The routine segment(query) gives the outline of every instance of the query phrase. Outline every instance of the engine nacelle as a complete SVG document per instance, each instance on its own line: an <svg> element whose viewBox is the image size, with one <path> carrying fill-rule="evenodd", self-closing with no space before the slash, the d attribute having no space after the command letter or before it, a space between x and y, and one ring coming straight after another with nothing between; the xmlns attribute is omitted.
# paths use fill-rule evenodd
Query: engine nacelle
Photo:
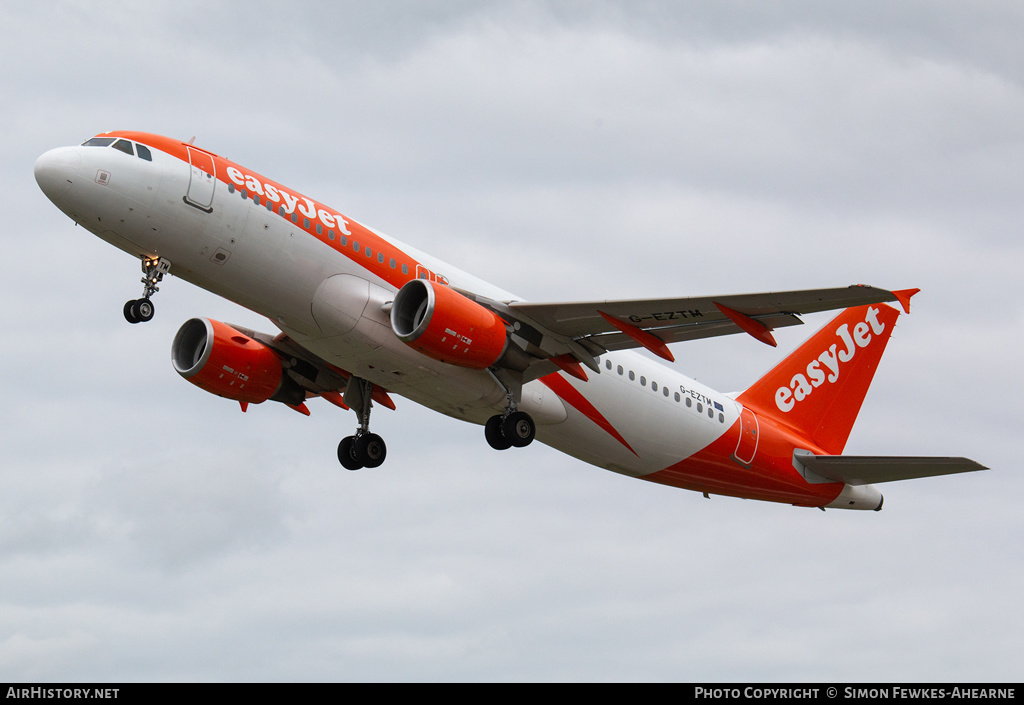
<svg viewBox="0 0 1024 705"><path fill-rule="evenodd" d="M495 313L444 285L435 284L423 279L416 279L406 283L395 296L390 315L393 331L399 339L426 355L442 362L472 369L485 369L501 359L508 346L508 333L503 320Z"/></svg>
<svg viewBox="0 0 1024 705"><path fill-rule="evenodd" d="M284 371L281 361L277 354L270 348L224 323L210 319L193 318L181 326L172 343L172 362L175 370L188 381L213 394L244 403L261 403L269 399L294 405L302 403L306 393Z"/></svg>

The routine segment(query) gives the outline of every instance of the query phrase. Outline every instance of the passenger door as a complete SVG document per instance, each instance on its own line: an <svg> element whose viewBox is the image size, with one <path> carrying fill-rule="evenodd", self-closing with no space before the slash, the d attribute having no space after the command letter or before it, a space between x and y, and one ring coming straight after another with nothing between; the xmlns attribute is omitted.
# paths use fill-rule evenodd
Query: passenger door
<svg viewBox="0 0 1024 705"><path fill-rule="evenodd" d="M186 195L184 199L186 203L206 212L212 212L212 207L216 178L214 160L210 155L192 147L187 147L190 163L190 179Z"/></svg>

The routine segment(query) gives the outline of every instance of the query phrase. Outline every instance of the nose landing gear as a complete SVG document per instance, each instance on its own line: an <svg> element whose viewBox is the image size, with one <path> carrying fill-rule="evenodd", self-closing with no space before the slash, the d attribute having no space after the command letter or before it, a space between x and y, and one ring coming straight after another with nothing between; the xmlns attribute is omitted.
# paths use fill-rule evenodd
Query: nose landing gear
<svg viewBox="0 0 1024 705"><path fill-rule="evenodd" d="M125 303L123 311L126 320L130 323L134 324L151 320L155 311L153 303L147 298L136 300L131 300Z"/></svg>
<svg viewBox="0 0 1024 705"><path fill-rule="evenodd" d="M126 320L130 323L134 324L142 322L147 322L153 318L155 309L150 297L159 290L157 285L168 272L171 266L171 262L164 258L142 258L142 270L144 275L141 280L144 285L143 298L126 302L123 311Z"/></svg>

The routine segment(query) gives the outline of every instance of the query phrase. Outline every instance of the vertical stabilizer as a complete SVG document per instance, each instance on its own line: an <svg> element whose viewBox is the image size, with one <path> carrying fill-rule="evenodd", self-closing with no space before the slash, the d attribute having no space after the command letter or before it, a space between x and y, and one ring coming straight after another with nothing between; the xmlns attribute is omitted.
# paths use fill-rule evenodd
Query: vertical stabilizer
<svg viewBox="0 0 1024 705"><path fill-rule="evenodd" d="M805 436L829 454L841 454L899 315L897 310L885 304L876 304L847 309L819 331L737 398L739 402L761 414L777 419Z"/></svg>

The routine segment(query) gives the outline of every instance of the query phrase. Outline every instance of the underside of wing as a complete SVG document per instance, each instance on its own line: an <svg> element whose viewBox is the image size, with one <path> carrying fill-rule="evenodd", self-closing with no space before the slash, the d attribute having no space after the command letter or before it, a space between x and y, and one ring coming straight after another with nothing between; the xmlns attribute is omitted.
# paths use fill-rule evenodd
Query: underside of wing
<svg viewBox="0 0 1024 705"><path fill-rule="evenodd" d="M821 477L822 481L843 482L850 485L864 485L984 470L988 468L970 459L955 457L910 457L888 456L827 456L799 455L798 462L811 472Z"/></svg>
<svg viewBox="0 0 1024 705"><path fill-rule="evenodd" d="M704 297L562 303L510 303L507 309L514 317L543 331L581 344L593 354L629 348L645 347L664 357L667 349L658 350L661 344L746 332L769 344L775 344L769 332L776 328L802 324L799 315L882 302L902 301L901 293L862 285L842 288Z"/></svg>

